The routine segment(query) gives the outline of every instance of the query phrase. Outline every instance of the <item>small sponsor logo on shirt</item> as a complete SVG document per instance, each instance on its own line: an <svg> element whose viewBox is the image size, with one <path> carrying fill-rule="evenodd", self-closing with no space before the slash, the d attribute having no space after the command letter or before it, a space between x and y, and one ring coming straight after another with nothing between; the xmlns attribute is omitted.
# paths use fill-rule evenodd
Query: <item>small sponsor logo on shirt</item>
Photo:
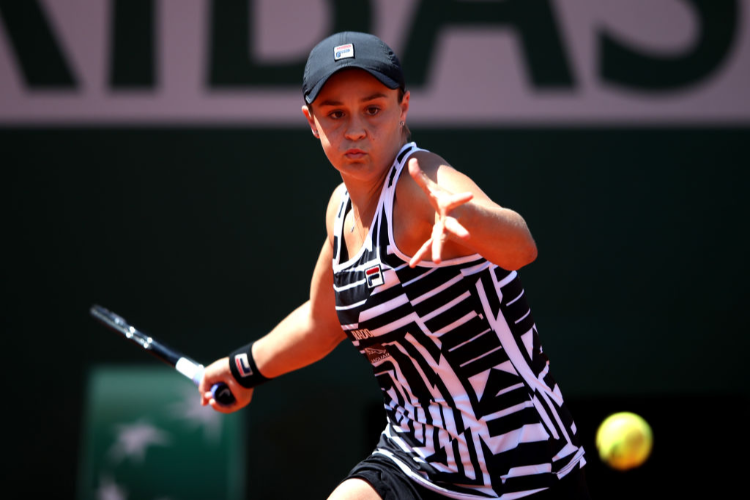
<svg viewBox="0 0 750 500"><path fill-rule="evenodd" d="M235 356L235 362L239 373L242 377L246 377L251 376L253 372L249 364L247 354L239 354Z"/></svg>
<svg viewBox="0 0 750 500"><path fill-rule="evenodd" d="M370 338L373 336L369 330L367 329L357 329L359 330L354 330L351 332L354 339L359 340Z"/></svg>
<svg viewBox="0 0 750 500"><path fill-rule="evenodd" d="M378 345L371 347L365 348L364 352L371 364L373 364L382 360L390 357L390 355L386 349L382 345L378 344Z"/></svg>
<svg viewBox="0 0 750 500"><path fill-rule="evenodd" d="M378 286L384 284L382 272L379 264L375 266L371 267L365 271L366 280L368 288L373 288Z"/></svg>
<svg viewBox="0 0 750 500"><path fill-rule="evenodd" d="M346 58L354 58L354 51L353 44L346 44L344 45L338 46L334 48L334 53L335 61Z"/></svg>

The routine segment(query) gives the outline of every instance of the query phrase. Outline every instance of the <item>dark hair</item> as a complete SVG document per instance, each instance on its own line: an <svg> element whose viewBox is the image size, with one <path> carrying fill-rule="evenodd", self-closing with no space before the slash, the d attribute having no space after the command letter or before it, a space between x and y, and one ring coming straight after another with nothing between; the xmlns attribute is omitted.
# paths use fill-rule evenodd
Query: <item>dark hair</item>
<svg viewBox="0 0 750 500"><path fill-rule="evenodd" d="M403 133L405 136L407 142L411 142L412 135L410 130L407 124L405 123L404 122L403 129ZM401 86L398 90L398 100L399 104L402 102L405 95L406 90L402 87Z"/></svg>

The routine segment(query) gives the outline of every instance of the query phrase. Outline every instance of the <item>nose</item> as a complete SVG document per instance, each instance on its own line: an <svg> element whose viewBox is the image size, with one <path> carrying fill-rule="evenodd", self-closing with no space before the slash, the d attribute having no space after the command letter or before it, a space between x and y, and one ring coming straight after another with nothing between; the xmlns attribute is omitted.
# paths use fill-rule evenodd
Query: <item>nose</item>
<svg viewBox="0 0 750 500"><path fill-rule="evenodd" d="M349 118L346 129L345 133L345 137L349 140L354 141L364 138L367 134L367 130L364 121L359 117L355 114Z"/></svg>

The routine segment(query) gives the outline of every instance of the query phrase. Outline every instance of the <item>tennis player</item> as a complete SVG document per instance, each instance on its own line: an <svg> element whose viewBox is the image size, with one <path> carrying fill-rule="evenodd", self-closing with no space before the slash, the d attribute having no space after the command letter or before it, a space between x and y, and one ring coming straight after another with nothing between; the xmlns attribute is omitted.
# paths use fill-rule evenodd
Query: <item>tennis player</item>
<svg viewBox="0 0 750 500"><path fill-rule="evenodd" d="M233 412L249 404L255 386L324 358L347 337L370 363L383 394L387 421L375 451L351 471L331 494L330 499L381 499L589 498L583 471L585 459L574 422L550 371L517 271L535 260L538 249L521 215L494 202L468 177L439 155L412 143L407 123L410 100L399 59L381 39L365 33L343 32L327 37L311 50L304 73L302 112L331 164L339 171L343 182L332 192L326 214L327 233L311 281L310 298L280 322L270 333L208 366L200 387L202 403L222 412ZM235 406L221 407L211 397L211 385L225 381L237 398Z"/></svg>

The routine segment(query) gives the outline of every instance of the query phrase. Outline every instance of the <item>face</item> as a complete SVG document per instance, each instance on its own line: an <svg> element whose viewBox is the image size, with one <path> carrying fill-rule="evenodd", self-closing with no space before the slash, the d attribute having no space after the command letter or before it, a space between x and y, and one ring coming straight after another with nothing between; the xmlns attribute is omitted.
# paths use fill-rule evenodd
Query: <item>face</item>
<svg viewBox="0 0 750 500"><path fill-rule="evenodd" d="M311 111L306 105L302 108L315 136L319 138L325 153L331 163L346 178L372 181L385 174L405 141L400 123L405 121L408 110L409 96L408 91L399 104L399 89L389 89L366 71L358 69L347 69L334 74L326 83L316 98Z"/></svg>

